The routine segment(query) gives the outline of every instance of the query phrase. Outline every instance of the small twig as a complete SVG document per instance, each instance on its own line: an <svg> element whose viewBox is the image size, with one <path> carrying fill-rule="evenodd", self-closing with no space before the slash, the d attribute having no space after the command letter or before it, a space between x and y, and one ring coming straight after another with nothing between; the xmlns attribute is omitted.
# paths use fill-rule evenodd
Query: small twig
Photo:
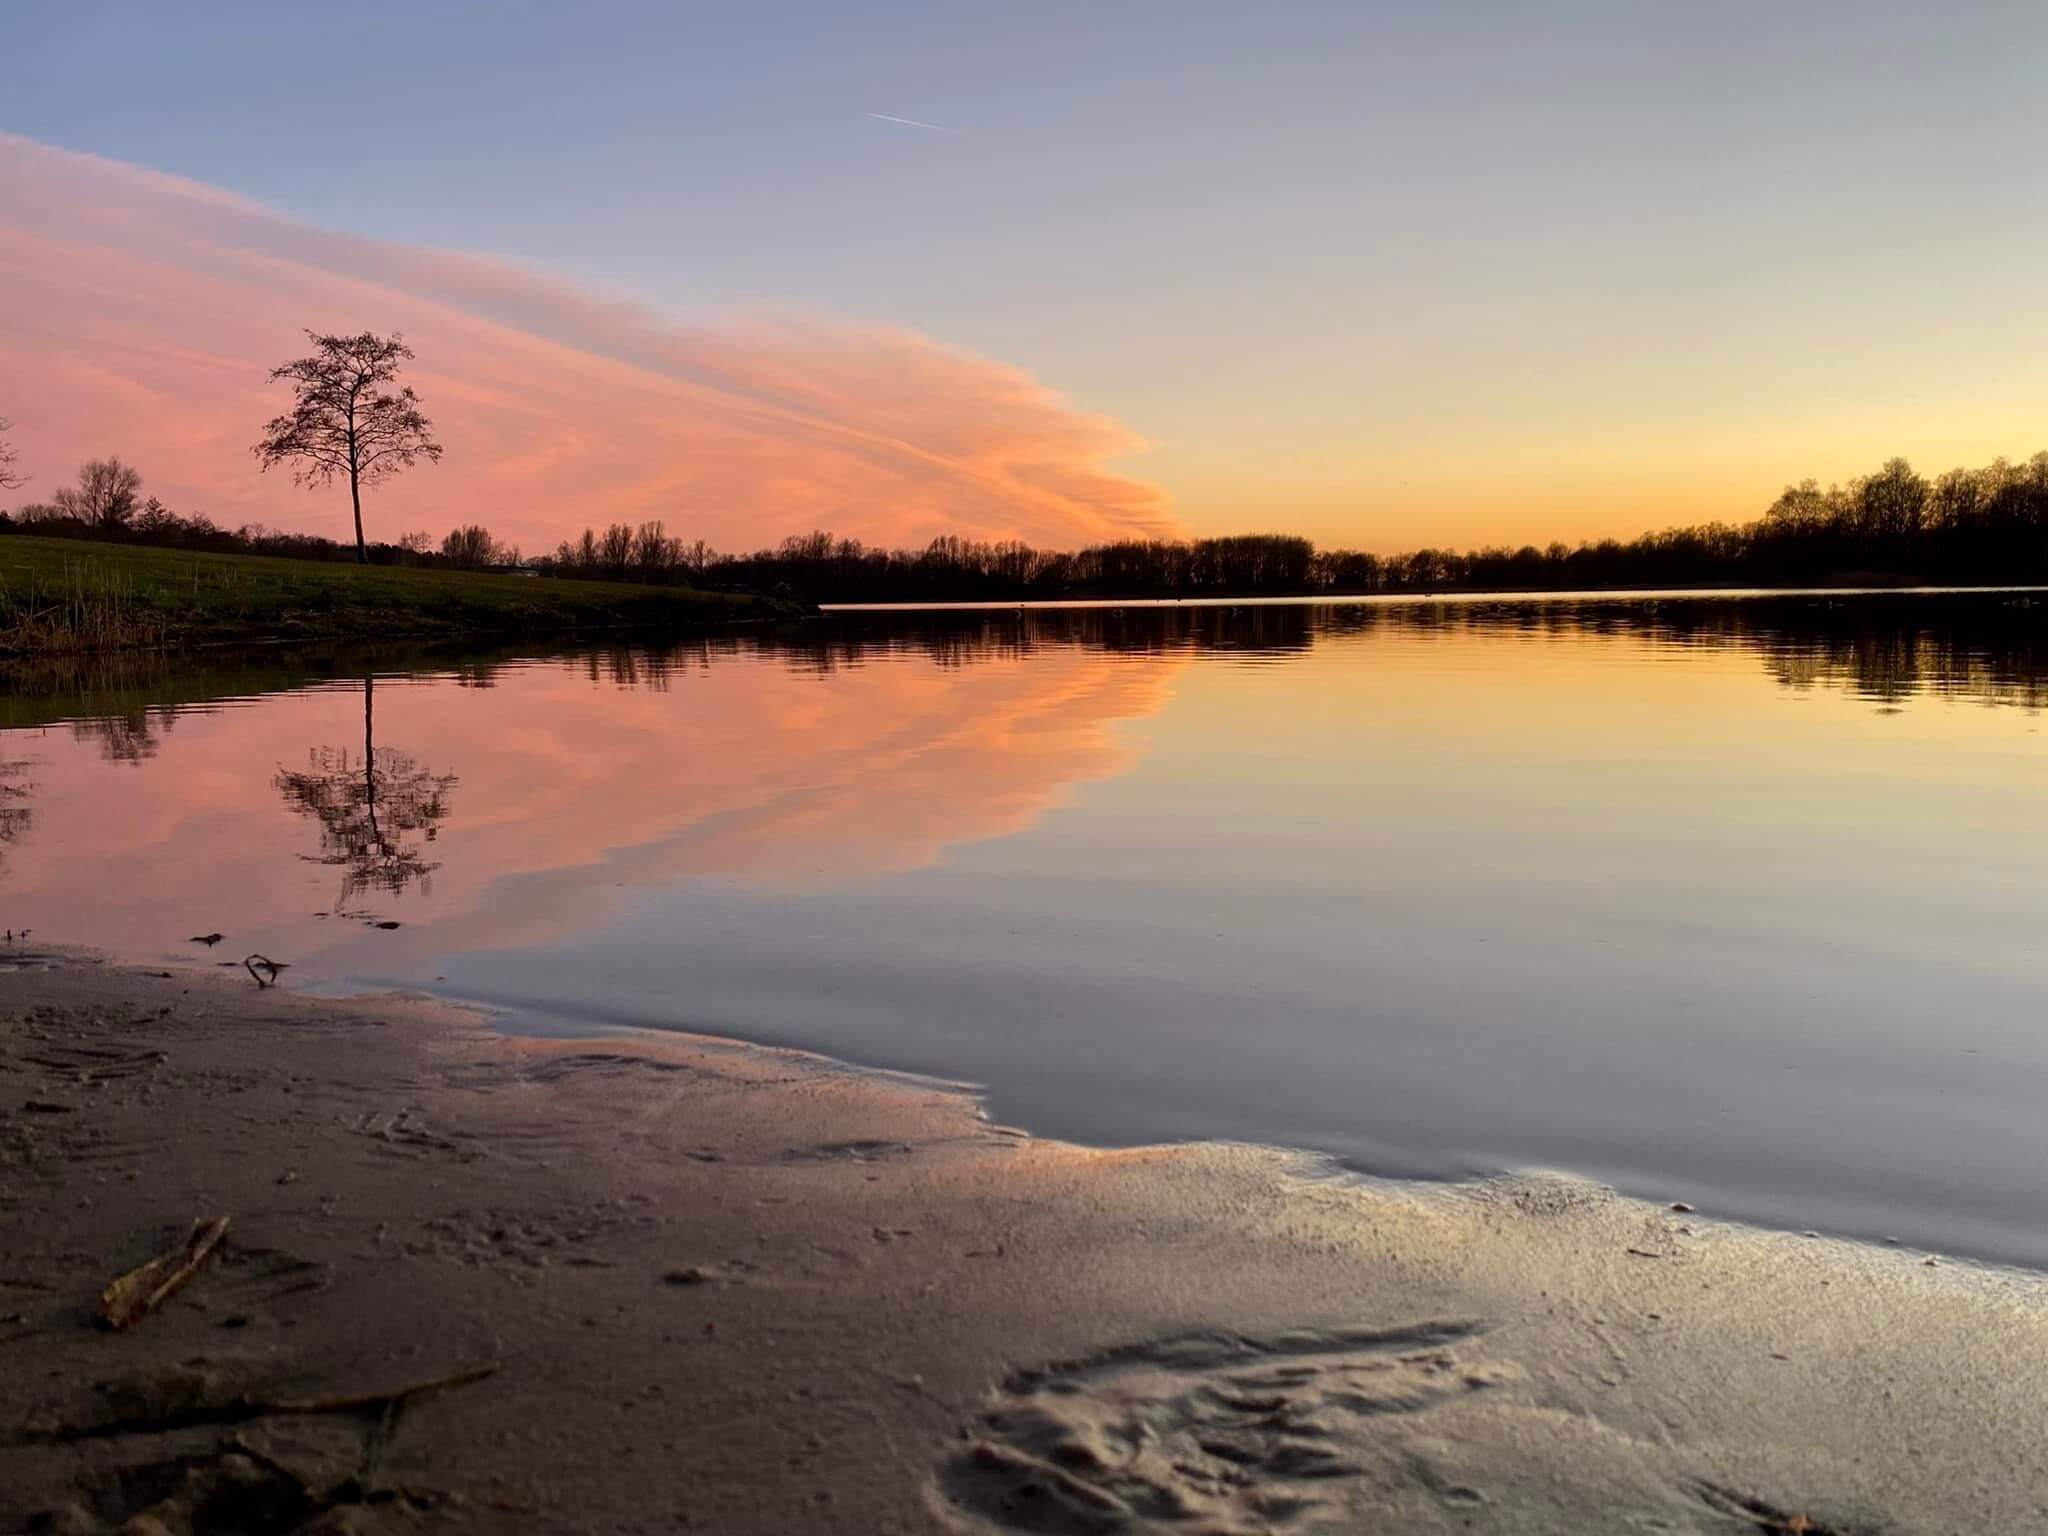
<svg viewBox="0 0 2048 1536"><path fill-rule="evenodd" d="M250 954L242 963L256 981L260 989L274 985L278 975L283 969L288 968L288 963L275 962L260 954Z"/></svg>

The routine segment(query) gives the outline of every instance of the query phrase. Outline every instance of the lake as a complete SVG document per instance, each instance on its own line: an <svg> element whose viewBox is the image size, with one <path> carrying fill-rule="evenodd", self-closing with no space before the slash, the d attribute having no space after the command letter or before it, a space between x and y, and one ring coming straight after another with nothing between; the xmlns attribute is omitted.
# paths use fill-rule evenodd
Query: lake
<svg viewBox="0 0 2048 1536"><path fill-rule="evenodd" d="M854 1063L984 1084L994 1118L1090 1143L1225 1137L1316 1149L1373 1174L1445 1177L1552 1166L1711 1213L2048 1267L2048 1026L2047 607L2013 593L1186 605L857 613L661 649L118 660L35 670L0 694L0 924L150 962L230 964L255 951L289 963L287 985L324 991L403 987L490 1006L515 1029L673 1028L811 1048Z"/></svg>

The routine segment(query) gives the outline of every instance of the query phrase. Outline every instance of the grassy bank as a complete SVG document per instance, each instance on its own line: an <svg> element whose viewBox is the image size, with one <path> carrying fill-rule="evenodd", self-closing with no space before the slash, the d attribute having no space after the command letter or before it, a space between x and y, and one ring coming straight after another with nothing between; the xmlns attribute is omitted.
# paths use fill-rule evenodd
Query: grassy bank
<svg viewBox="0 0 2048 1536"><path fill-rule="evenodd" d="M508 575L345 565L12 536L0 540L0 655L31 657L124 648L261 642L563 634L612 630L673 631L711 624L790 616L797 606L763 598L668 587L526 578Z"/></svg>

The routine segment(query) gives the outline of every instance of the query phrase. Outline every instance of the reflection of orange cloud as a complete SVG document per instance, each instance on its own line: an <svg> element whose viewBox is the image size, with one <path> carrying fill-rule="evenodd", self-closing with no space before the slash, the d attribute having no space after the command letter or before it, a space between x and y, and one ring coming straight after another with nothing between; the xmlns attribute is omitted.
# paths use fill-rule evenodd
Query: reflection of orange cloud
<svg viewBox="0 0 2048 1536"><path fill-rule="evenodd" d="M491 261L314 230L212 188L0 133L0 277L9 298L0 330L0 373L18 382L2 402L43 493L88 456L119 451L169 503L233 524L244 520L337 532L344 499L259 478L247 448L281 400L264 373L301 346L302 328L403 330L420 354L413 376L449 450L447 462L378 491L374 526L387 533L479 520L533 550L591 523L663 517L673 530L740 549L818 526L881 543L920 543L943 532L1065 546L1109 536L1177 532L1161 491L1104 469L1104 460L1142 446L1116 423L1076 411L1019 370L946 349L909 331L810 318L684 326Z"/></svg>
<svg viewBox="0 0 2048 1536"><path fill-rule="evenodd" d="M712 876L785 886L914 868L937 861L949 845L1012 834L1043 814L1067 785L1120 773L1130 761L1109 726L1159 707L1180 664L1172 656L1121 657L1068 648L960 667L902 657L815 676L776 659L720 661L654 689L597 682L565 663L511 669L487 689L383 682L375 688L376 741L457 780L429 859L438 865L427 888L365 899L409 925L399 934L369 936L388 959L418 942L440 953L554 936L598 918L614 888ZM337 873L300 858L318 847L317 829L290 811L270 783L275 768L303 764L308 748L363 748L360 687L286 695L253 707L187 714L141 765L108 762L95 741L63 731L18 739L35 781L33 831L11 850L0 893L44 932L145 956L209 928L303 964L364 934L355 924L309 920L336 897Z"/></svg>

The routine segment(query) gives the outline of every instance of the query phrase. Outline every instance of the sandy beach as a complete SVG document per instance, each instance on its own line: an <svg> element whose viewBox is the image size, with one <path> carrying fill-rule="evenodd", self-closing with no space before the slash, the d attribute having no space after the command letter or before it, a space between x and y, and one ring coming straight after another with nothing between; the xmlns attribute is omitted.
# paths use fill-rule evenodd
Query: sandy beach
<svg viewBox="0 0 2048 1536"><path fill-rule="evenodd" d="M1040 1140L987 1122L967 1091L864 1074L817 1058L679 1037L512 1040L475 1016L390 998L321 1003L255 987L240 970L147 972L17 944L0 997L0 1529L203 1533L296 1531L1223 1532L1347 1530L1935 1532L2048 1530L2048 1283L1907 1251L1740 1228L1549 1175L1428 1189L1339 1178L1313 1159L1234 1144L1107 1152ZM101 1288L222 1215L231 1227L182 1288L125 1331L95 1322Z"/></svg>

